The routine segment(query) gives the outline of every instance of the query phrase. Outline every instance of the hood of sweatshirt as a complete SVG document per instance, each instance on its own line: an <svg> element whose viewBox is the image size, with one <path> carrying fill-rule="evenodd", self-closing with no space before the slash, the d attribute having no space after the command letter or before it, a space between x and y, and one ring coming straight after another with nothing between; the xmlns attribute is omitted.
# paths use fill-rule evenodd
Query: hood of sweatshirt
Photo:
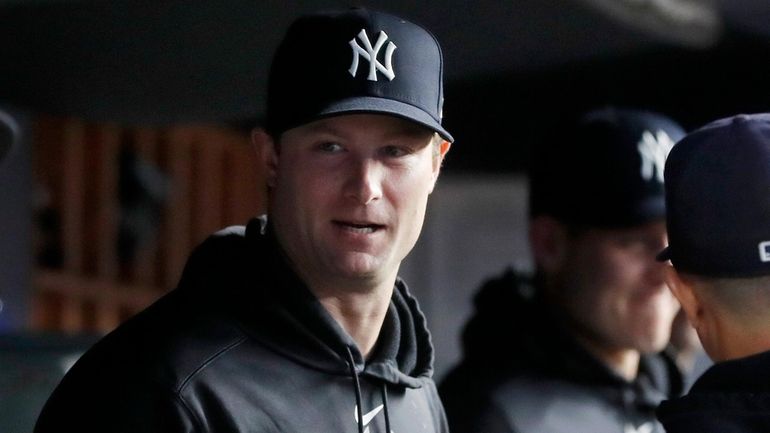
<svg viewBox="0 0 770 433"><path fill-rule="evenodd" d="M245 227L232 227L216 233L197 248L186 265L178 290L185 291L191 296L203 297L211 308L237 320L238 325L244 333L285 357L306 367L337 375L368 377L379 380L390 386L420 388L425 379L432 377L433 349L425 318L416 301L402 280L396 280L391 301L376 345L368 360L364 358L354 341L332 317L290 267L269 225L259 218L253 220Z"/></svg>

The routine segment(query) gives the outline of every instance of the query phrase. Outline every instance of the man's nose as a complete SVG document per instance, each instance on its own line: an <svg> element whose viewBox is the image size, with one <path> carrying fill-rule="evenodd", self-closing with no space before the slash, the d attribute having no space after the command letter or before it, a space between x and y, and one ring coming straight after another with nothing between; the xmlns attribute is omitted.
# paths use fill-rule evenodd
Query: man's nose
<svg viewBox="0 0 770 433"><path fill-rule="evenodd" d="M350 173L345 186L346 189L345 193L347 197L361 204L367 205L381 198L382 194L381 178L382 174L382 169L376 162L369 159L362 159L355 162L354 166L351 168Z"/></svg>

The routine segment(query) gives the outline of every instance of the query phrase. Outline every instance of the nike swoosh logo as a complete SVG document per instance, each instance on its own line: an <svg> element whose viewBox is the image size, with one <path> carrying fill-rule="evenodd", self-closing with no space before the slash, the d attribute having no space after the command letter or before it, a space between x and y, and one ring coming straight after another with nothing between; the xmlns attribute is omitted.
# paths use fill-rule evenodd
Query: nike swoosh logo
<svg viewBox="0 0 770 433"><path fill-rule="evenodd" d="M383 409L383 405L379 405L371 411L363 415L363 425L366 426L370 423L373 418ZM355 410L355 412L354 417L357 423L358 421L358 409L356 405Z"/></svg>
<svg viewBox="0 0 770 433"><path fill-rule="evenodd" d="M648 422L641 425L637 428L635 428L631 425L626 425L624 431L625 429L625 433L652 433L654 430L654 424L649 422Z"/></svg>

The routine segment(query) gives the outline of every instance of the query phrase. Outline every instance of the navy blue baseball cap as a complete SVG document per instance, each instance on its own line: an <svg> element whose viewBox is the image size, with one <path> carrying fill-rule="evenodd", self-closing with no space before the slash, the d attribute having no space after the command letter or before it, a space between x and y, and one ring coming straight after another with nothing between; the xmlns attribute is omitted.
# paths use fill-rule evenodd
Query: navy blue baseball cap
<svg viewBox="0 0 770 433"><path fill-rule="evenodd" d="M663 173L666 156L677 140L684 136L684 130L673 120L661 114L643 110L609 107L588 112L563 128L556 128L556 132L542 145L536 148L530 176L530 216L548 215L565 222L589 227L608 228L629 227L664 218L666 212L663 184Z"/></svg>
<svg viewBox="0 0 770 433"><path fill-rule="evenodd" d="M300 17L289 28L273 59L270 72L268 88L266 129L275 135L287 130L324 117L357 113L375 113L392 115L416 122L438 133L450 143L454 138L442 127L443 91L443 61L440 47L434 36L422 27L392 15L359 8L344 11L321 13Z"/></svg>
<svg viewBox="0 0 770 433"><path fill-rule="evenodd" d="M715 121L689 134L674 146L665 166L668 238L669 246L658 256L659 260L670 260L677 269L699 275L714 277L750 277L770 274L770 114L736 115Z"/></svg>

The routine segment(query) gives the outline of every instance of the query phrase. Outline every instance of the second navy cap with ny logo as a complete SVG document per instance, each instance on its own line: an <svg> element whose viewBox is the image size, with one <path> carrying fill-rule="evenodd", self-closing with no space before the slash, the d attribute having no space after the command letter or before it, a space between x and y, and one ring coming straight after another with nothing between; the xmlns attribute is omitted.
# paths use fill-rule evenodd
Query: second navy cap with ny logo
<svg viewBox="0 0 770 433"><path fill-rule="evenodd" d="M440 47L434 36L422 27L389 14L358 8L339 12L321 13L300 17L290 26L273 59L269 76L266 128L272 133L277 134L320 118L343 114L364 113L387 114L411 120L437 132L447 141L454 140L442 125L443 93L443 61Z"/></svg>
<svg viewBox="0 0 770 433"><path fill-rule="evenodd" d="M630 227L664 219L666 210L664 196L664 164L669 151L685 132L674 120L660 113L622 107L602 107L588 112L546 135L547 139L534 149L530 175L530 211L533 216L548 215L573 224L591 227Z"/></svg>

